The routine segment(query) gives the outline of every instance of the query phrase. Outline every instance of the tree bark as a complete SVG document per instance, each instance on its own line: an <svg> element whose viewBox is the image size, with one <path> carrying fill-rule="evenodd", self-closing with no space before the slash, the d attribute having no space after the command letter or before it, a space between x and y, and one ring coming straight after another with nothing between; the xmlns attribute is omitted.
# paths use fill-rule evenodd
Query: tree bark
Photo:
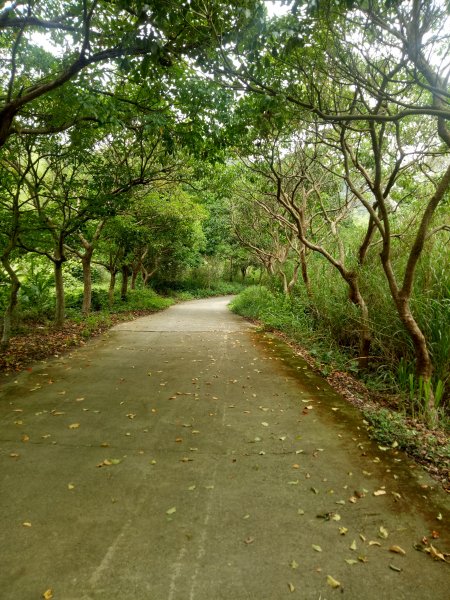
<svg viewBox="0 0 450 600"><path fill-rule="evenodd" d="M55 259L54 262L55 287L56 295L55 324L59 328L63 326L65 317L65 298L63 276L63 270L62 266L66 259Z"/></svg>
<svg viewBox="0 0 450 600"><path fill-rule="evenodd" d="M93 252L93 248L86 249L85 253L82 258L83 276L83 297L82 314L85 316L89 315L91 309L92 295L92 282L91 263Z"/></svg>
<svg viewBox="0 0 450 600"><path fill-rule="evenodd" d="M113 268L110 271L110 280L108 292L109 304L110 308L112 308L114 304L114 296L116 280L116 272Z"/></svg>
<svg viewBox="0 0 450 600"><path fill-rule="evenodd" d="M5 350L8 347L11 336L12 326L14 314L18 301L18 295L21 284L17 275L11 266L7 257L3 256L1 262L10 279L11 283L9 301L4 314L3 323L3 330L0 347Z"/></svg>
<svg viewBox="0 0 450 600"><path fill-rule="evenodd" d="M303 244L300 250L300 262L302 278L306 291L308 298L312 298L311 286L308 273L306 257L306 249Z"/></svg>
<svg viewBox="0 0 450 600"><path fill-rule="evenodd" d="M349 287L349 298L351 302L358 306L360 312L361 322L361 326L359 334L359 351L358 364L361 369L367 369L369 365L369 360L372 338L370 328L369 313L367 305L360 291L358 279L356 273L349 273L346 278L347 283Z"/></svg>
<svg viewBox="0 0 450 600"><path fill-rule="evenodd" d="M130 271L128 265L123 265L121 271L122 276L121 289L121 298L122 302L127 300L128 290L128 282Z"/></svg>

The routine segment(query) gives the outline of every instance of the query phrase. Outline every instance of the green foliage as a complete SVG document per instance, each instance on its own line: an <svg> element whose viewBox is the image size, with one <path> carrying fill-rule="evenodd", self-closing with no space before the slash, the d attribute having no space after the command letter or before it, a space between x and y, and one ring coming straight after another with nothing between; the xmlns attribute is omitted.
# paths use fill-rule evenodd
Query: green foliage
<svg viewBox="0 0 450 600"><path fill-rule="evenodd" d="M212 281L207 285L202 281L197 278L192 278L169 282L162 282L157 286L157 290L165 295L181 300L186 300L240 294L246 287L240 282L232 282L221 280L216 280Z"/></svg>
<svg viewBox="0 0 450 600"><path fill-rule="evenodd" d="M421 460L430 461L443 467L448 467L450 456L450 444L447 437L446 443L436 437L436 436L423 433L420 428L410 426L404 416L384 408L364 410L364 417L369 422L368 432L371 437L384 446L393 446L405 451Z"/></svg>

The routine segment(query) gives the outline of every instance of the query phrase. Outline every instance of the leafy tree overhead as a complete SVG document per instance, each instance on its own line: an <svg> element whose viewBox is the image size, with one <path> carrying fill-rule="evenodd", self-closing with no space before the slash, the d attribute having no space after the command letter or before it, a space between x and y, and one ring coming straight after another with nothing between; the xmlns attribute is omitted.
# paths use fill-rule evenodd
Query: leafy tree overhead
<svg viewBox="0 0 450 600"><path fill-rule="evenodd" d="M182 57L200 60L214 41L211 32L212 28L224 39L233 37L249 20L258 1L254 0L225 2L221 0L182 2L171 0L82 0L56 0L44 3L19 0L4 5L0 12L0 46L2 50L0 69L1 92L0 113L0 146L4 145L9 136L18 133L48 133L63 130L82 120L97 120L93 98L82 93L87 81L82 74L89 73L88 83L107 90L117 67L134 79L151 78L157 81L163 70L169 68Z"/></svg>

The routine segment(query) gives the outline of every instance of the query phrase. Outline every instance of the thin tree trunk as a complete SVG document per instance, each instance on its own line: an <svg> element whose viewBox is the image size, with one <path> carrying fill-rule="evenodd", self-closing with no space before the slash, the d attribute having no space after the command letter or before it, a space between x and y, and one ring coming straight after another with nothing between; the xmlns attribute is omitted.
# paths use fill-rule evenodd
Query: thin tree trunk
<svg viewBox="0 0 450 600"><path fill-rule="evenodd" d="M85 316L89 315L91 309L92 295L92 284L91 263L93 251L93 247L89 250L86 250L82 258L83 276L83 297L82 314Z"/></svg>
<svg viewBox="0 0 450 600"><path fill-rule="evenodd" d="M349 299L359 308L361 320L361 326L359 334L359 353L358 362L361 369L367 369L369 365L369 358L372 340L370 328L369 314L367 305L360 291L357 276L355 273L351 273L345 278L349 287Z"/></svg>
<svg viewBox="0 0 450 600"><path fill-rule="evenodd" d="M293 291L293 289L296 284L298 280L298 276L300 267L300 263L296 263L294 267L292 278L288 284L288 294L291 295Z"/></svg>
<svg viewBox="0 0 450 600"><path fill-rule="evenodd" d="M124 265L121 270L122 277L121 288L121 297L122 301L126 301L127 299L128 289L129 269L127 265Z"/></svg>
<svg viewBox="0 0 450 600"><path fill-rule="evenodd" d="M12 326L15 310L18 303L18 295L21 284L15 272L11 266L7 257L3 256L1 261L4 268L8 274L11 282L9 301L4 314L3 323L3 331L0 345L2 349L6 349L8 347L11 336Z"/></svg>
<svg viewBox="0 0 450 600"><path fill-rule="evenodd" d="M141 270L142 266L142 263L140 263L139 266L132 269L130 285L130 289L134 291L136 287L136 283L138 275Z"/></svg>
<svg viewBox="0 0 450 600"><path fill-rule="evenodd" d="M306 291L308 298L312 298L311 286L308 271L306 257L306 249L303 244L300 250L300 260L302 279L305 286Z"/></svg>
<svg viewBox="0 0 450 600"><path fill-rule="evenodd" d="M59 259L54 261L55 288L56 294L55 326L62 327L64 323L65 315L65 296L64 291L63 272L63 268L62 268L64 261L63 259Z"/></svg>
<svg viewBox="0 0 450 600"><path fill-rule="evenodd" d="M116 280L116 272L113 268L110 271L110 280L108 292L109 304L110 308L112 308L114 304L114 296Z"/></svg>

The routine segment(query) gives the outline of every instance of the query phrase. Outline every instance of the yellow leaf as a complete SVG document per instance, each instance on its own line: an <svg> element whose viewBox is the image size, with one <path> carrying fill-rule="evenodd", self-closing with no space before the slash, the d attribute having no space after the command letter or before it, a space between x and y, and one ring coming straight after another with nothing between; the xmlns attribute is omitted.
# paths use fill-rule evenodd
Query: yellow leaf
<svg viewBox="0 0 450 600"><path fill-rule="evenodd" d="M31 439L30 438L27 434L23 434L21 438L21 441L23 442L27 442Z"/></svg>
<svg viewBox="0 0 450 600"><path fill-rule="evenodd" d="M352 545L351 543L350 548L352 551L356 551L357 549L356 540L353 540Z"/></svg>
<svg viewBox="0 0 450 600"><path fill-rule="evenodd" d="M25 527L32 527L32 526L31 522L24 522L21 524Z"/></svg>
<svg viewBox="0 0 450 600"><path fill-rule="evenodd" d="M53 596L53 591L52 589L48 589L43 593L42 598L45 600L52 600Z"/></svg>
<svg viewBox="0 0 450 600"><path fill-rule="evenodd" d="M289 581L288 586L289 590L291 593L295 591L295 586L291 583Z"/></svg>
<svg viewBox="0 0 450 600"><path fill-rule="evenodd" d="M373 492L374 497L375 496L379 496L384 495L387 493L385 490L379 489L381 490L377 490Z"/></svg>
<svg viewBox="0 0 450 600"><path fill-rule="evenodd" d="M314 545L313 543L312 548L317 552L322 552L322 548L318 545Z"/></svg>
<svg viewBox="0 0 450 600"><path fill-rule="evenodd" d="M327 577L327 582L331 587L335 589L340 587L341 585L342 584L331 576L329 574Z"/></svg>
<svg viewBox="0 0 450 600"><path fill-rule="evenodd" d="M394 545L389 548L390 553L391 552L396 553L404 556L406 553L404 549L397 545Z"/></svg>
<svg viewBox="0 0 450 600"><path fill-rule="evenodd" d="M425 548L425 552L429 553L432 558L436 560L440 560L446 562L448 562L445 555L431 544L430 544L429 548Z"/></svg>
<svg viewBox="0 0 450 600"><path fill-rule="evenodd" d="M71 490L75 489L75 485L71 483L69 483L67 487L68 487L69 490Z"/></svg>
<svg viewBox="0 0 450 600"><path fill-rule="evenodd" d="M378 536L383 539L387 539L387 538L389 534L387 529L382 526L380 526Z"/></svg>
<svg viewBox="0 0 450 600"><path fill-rule="evenodd" d="M340 535L344 535L348 532L348 528L344 527L340 527L339 530Z"/></svg>
<svg viewBox="0 0 450 600"><path fill-rule="evenodd" d="M69 429L73 429L71 430L77 429L81 426L80 425L79 423L74 423L70 425L69 424Z"/></svg>
<svg viewBox="0 0 450 600"><path fill-rule="evenodd" d="M166 512L167 515L171 515L175 513L176 511L176 507L173 507L169 508Z"/></svg>

